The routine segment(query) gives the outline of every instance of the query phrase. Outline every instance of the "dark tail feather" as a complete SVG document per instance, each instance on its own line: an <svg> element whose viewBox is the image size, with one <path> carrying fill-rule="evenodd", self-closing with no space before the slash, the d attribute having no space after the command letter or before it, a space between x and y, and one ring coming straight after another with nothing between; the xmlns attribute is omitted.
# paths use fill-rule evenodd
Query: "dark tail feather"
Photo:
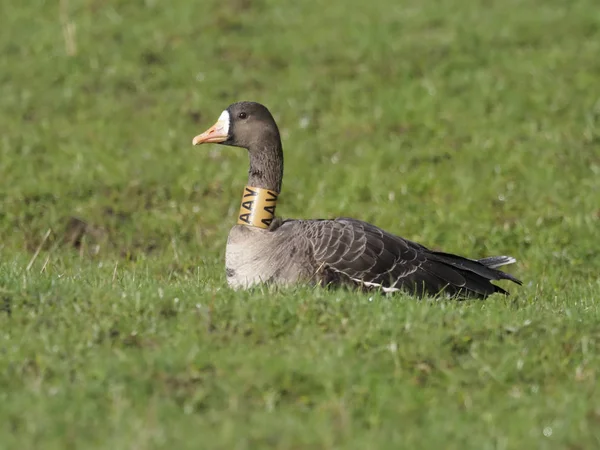
<svg viewBox="0 0 600 450"><path fill-rule="evenodd" d="M478 260L467 259L459 256L441 252L436 252L432 254L439 260L460 269L472 272L489 280L500 280L505 279L516 283L522 285L521 281L509 274L495 268L497 267L515 262L515 258L503 256L485 258Z"/></svg>
<svg viewBox="0 0 600 450"><path fill-rule="evenodd" d="M485 297L494 293L500 293L506 295L509 293L500 287L490 282L490 280L483 278L472 272L464 271L463 275L467 281L466 288L470 291L474 291L481 295Z"/></svg>
<svg viewBox="0 0 600 450"><path fill-rule="evenodd" d="M480 263L491 269L495 270L497 273L501 274L500 279L506 279L514 282L519 285L522 285L522 281L518 279L511 275L496 269L498 267L515 263L516 259L510 256L496 256L492 257L483 258L476 261Z"/></svg>

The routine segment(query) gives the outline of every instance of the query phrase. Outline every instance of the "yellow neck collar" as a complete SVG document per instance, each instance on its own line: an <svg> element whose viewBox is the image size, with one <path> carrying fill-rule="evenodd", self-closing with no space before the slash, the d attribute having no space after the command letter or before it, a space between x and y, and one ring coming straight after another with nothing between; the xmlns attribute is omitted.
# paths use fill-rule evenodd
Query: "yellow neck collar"
<svg viewBox="0 0 600 450"><path fill-rule="evenodd" d="M238 224L257 227L265 229L269 228L275 216L275 212L278 196L277 192L266 189L247 186L245 186L238 217Z"/></svg>

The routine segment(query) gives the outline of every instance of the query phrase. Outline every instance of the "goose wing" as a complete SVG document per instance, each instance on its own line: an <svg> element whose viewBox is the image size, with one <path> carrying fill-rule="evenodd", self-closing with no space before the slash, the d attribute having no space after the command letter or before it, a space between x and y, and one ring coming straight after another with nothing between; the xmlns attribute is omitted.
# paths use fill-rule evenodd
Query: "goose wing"
<svg viewBox="0 0 600 450"><path fill-rule="evenodd" d="M491 283L490 280L507 279L521 283L513 277L494 268L511 261L510 257L498 257L486 258L480 262L441 252L434 252L421 245L386 232L372 224L349 218L341 218L333 220L322 220L300 221L301 229L295 232L307 241L307 247L311 249L316 267L319 271L328 270L341 275L355 283L368 287L378 287L387 292L405 290L420 295L434 295L442 291L450 295L469 295L479 297L485 297L496 292L507 293L503 289Z"/></svg>

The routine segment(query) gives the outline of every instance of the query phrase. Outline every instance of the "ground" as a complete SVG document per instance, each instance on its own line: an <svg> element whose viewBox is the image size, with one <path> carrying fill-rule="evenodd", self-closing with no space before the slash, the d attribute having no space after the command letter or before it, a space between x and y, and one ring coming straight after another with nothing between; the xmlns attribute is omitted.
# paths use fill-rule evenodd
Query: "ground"
<svg viewBox="0 0 600 450"><path fill-rule="evenodd" d="M0 39L0 448L350 449L355 448L586 449L600 447L600 354L600 18L596 0L525 0L327 1L231 0L175 1L34 0L2 3ZM284 217L315 218L351 215L432 247L472 257L508 254L519 260L506 270L525 281L522 287L502 283L512 295L462 302L297 287L234 293L225 285L224 247L246 179L247 155L241 149L191 145L191 138L212 124L229 102L256 100L269 106L282 130L287 170L277 212Z"/></svg>

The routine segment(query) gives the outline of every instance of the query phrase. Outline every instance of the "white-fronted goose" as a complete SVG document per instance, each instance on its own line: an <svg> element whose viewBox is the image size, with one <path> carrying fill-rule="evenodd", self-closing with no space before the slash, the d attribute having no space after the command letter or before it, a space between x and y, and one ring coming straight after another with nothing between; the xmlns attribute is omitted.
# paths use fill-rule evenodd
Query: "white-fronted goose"
<svg viewBox="0 0 600 450"><path fill-rule="evenodd" d="M304 220L281 219L275 217L276 204L281 188L284 167L282 147L279 130L269 110L263 105L253 102L239 102L231 105L224 111L213 126L193 139L193 144L216 143L248 149L250 162L248 181L243 193L237 225L230 230L226 250L226 272L228 283L232 288L246 288L260 283L289 284L301 282L318 283L324 285L348 285L371 289L381 289L386 292L405 291L419 296L443 293L450 296L484 298L496 292L507 294L505 290L491 283L491 280L510 280L521 285L518 279L497 269L516 260L506 255L473 260L450 254L430 250L419 244L389 233L371 224L351 218Z"/></svg>

